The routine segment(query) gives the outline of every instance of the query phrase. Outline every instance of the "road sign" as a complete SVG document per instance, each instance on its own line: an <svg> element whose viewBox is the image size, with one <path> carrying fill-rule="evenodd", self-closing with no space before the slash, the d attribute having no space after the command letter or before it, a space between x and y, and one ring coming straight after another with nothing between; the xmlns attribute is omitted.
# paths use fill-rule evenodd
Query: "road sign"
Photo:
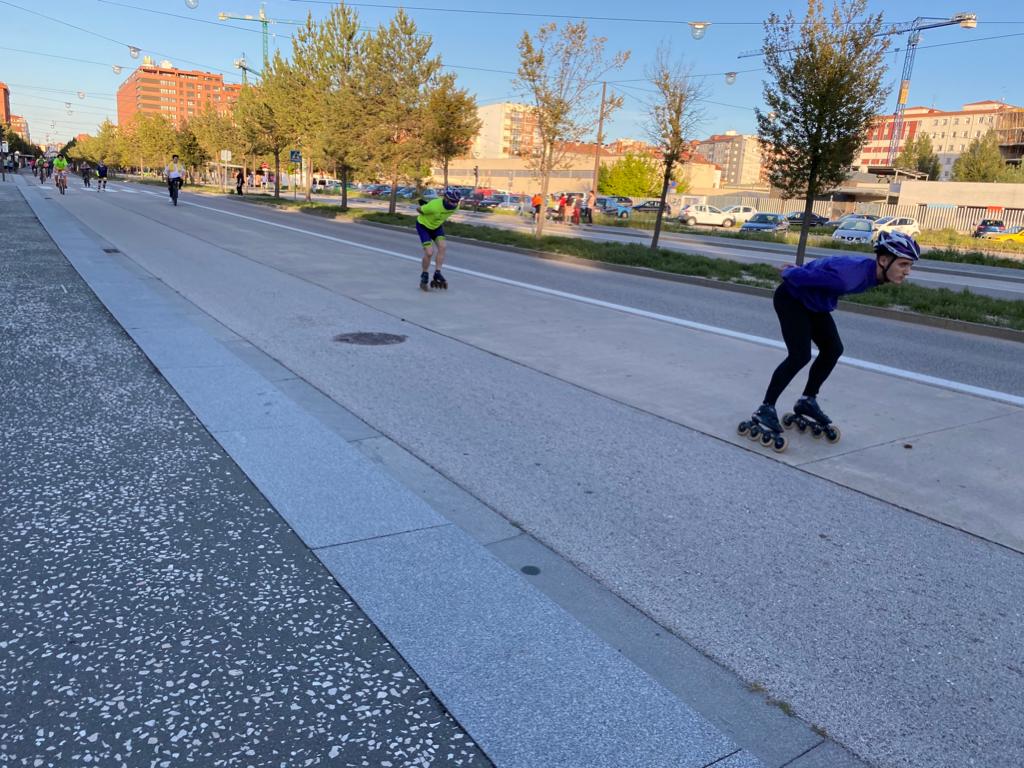
<svg viewBox="0 0 1024 768"><path fill-rule="evenodd" d="M3 153L7 153L9 150L9 146L8 142L4 141L0 145L0 149Z"/></svg>
<svg viewBox="0 0 1024 768"><path fill-rule="evenodd" d="M223 162L230 162L232 159L232 151L225 149L220 150L220 160Z"/></svg>
<svg viewBox="0 0 1024 768"><path fill-rule="evenodd" d="M290 150L289 160L293 163L298 163L302 161L301 152L298 150Z"/></svg>

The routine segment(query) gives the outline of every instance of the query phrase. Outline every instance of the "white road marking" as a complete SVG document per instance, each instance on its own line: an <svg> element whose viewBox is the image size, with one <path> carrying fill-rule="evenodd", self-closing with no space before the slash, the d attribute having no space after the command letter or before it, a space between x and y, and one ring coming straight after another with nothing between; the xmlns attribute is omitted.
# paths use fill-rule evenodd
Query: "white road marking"
<svg viewBox="0 0 1024 768"><path fill-rule="evenodd" d="M535 292L662 322L677 326L777 349L785 350L785 345L780 341L627 306L463 268L445 266L446 271L455 272ZM910 381L979 397L1024 408L1024 397L1012 394L850 357L842 357L841 364ZM191 202L182 202L182 204L245 220L347 245L409 261L419 263L421 258L325 234ZM145 191L146 194L163 197L160 193Z"/></svg>

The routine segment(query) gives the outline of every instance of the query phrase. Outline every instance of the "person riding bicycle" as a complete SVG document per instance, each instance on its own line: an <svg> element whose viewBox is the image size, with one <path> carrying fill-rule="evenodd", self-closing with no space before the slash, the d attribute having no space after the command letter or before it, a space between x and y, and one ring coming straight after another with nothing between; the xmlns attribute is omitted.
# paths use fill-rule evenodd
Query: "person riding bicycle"
<svg viewBox="0 0 1024 768"><path fill-rule="evenodd" d="M56 181L60 184L66 184L68 161L62 155L58 155L53 162L54 171L57 173L57 177Z"/></svg>
<svg viewBox="0 0 1024 768"><path fill-rule="evenodd" d="M177 205L177 194L183 184L183 176L185 168L179 161L179 156L174 154L169 164L165 167L164 171L167 182L171 200Z"/></svg>

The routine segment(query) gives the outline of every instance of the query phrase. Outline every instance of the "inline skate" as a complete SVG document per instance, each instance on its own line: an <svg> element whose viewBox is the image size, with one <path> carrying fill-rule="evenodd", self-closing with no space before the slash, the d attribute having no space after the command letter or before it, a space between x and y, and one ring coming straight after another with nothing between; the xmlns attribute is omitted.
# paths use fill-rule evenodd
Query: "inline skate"
<svg viewBox="0 0 1024 768"><path fill-rule="evenodd" d="M439 270L435 270L433 278L430 284L431 287L437 289L443 289L447 290L448 286L447 281Z"/></svg>
<svg viewBox="0 0 1024 768"><path fill-rule="evenodd" d="M819 439L824 435L828 442L835 443L839 441L841 434L839 428L834 425L831 420L821 409L814 397L801 397L794 406L794 411L784 414L782 421L783 426L788 429L794 426L802 433L810 429L813 437Z"/></svg>
<svg viewBox="0 0 1024 768"><path fill-rule="evenodd" d="M786 450L788 444L774 406L763 404L752 414L751 419L741 422L737 427L738 434L746 436L752 440L758 441L765 447L771 447L776 452L780 453Z"/></svg>
<svg viewBox="0 0 1024 768"><path fill-rule="evenodd" d="M420 285L421 290L425 291L429 291L429 272L421 272Z"/></svg>

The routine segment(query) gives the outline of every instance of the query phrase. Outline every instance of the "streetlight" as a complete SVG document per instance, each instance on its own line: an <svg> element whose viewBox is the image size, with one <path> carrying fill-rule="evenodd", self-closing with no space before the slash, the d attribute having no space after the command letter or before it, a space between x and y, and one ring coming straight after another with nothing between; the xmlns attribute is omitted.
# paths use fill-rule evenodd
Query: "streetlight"
<svg viewBox="0 0 1024 768"><path fill-rule="evenodd" d="M736 82L737 76L737 72L726 72L725 75L725 81L727 85L732 85Z"/></svg>
<svg viewBox="0 0 1024 768"><path fill-rule="evenodd" d="M688 22L693 39L698 40L702 39L711 23L712 22L697 21L699 22Z"/></svg>
<svg viewBox="0 0 1024 768"><path fill-rule="evenodd" d="M137 59L140 54L140 48L133 46L128 46L130 58Z"/></svg>
<svg viewBox="0 0 1024 768"><path fill-rule="evenodd" d="M185 0L186 6L191 9L196 9L199 5L199 0Z"/></svg>
<svg viewBox="0 0 1024 768"><path fill-rule="evenodd" d="M122 67L119 65L112 65L112 70L114 74L120 74L122 71Z"/></svg>
<svg viewBox="0 0 1024 768"><path fill-rule="evenodd" d="M84 91L80 90L77 93L78 98L83 100L86 98L86 94Z"/></svg>

